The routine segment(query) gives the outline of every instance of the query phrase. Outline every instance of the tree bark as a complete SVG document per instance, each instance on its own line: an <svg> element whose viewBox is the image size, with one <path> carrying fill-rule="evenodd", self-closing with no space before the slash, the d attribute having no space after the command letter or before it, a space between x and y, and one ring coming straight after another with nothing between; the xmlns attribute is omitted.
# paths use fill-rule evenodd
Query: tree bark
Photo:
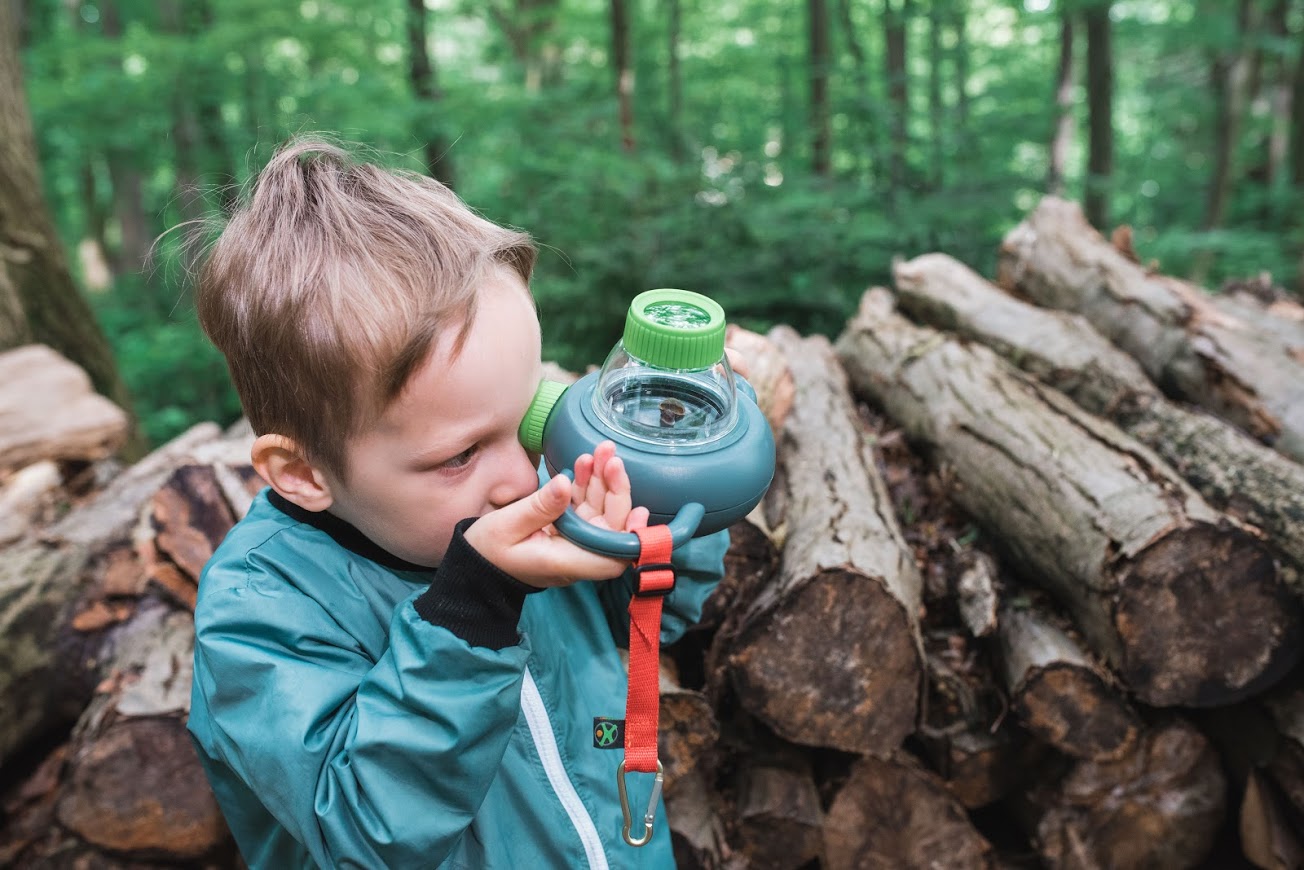
<svg viewBox="0 0 1304 870"><path fill-rule="evenodd" d="M188 712L194 632L190 616L156 602L144 602L130 619L110 632L99 651L103 671L108 677L78 721L56 811L60 824L95 846L114 852L179 861L196 860L226 844L229 834L213 795L207 787L198 757L185 729L184 715Z"/></svg>
<svg viewBox="0 0 1304 870"><path fill-rule="evenodd" d="M1091 224L1105 230L1110 224L1110 188L1112 184L1113 156L1113 64L1110 14L1111 0L1094 0L1085 8L1088 117L1089 141L1088 168L1084 198L1086 213Z"/></svg>
<svg viewBox="0 0 1304 870"><path fill-rule="evenodd" d="M1079 312L1110 340L1135 358L1164 392L1206 408L1296 459L1304 459L1304 361L1293 358L1288 349L1217 309L1199 288L1173 278L1150 273L1114 248L1087 224L1075 204L1047 196L1026 220L1005 236L1000 255L998 284L1042 306Z"/></svg>
<svg viewBox="0 0 1304 870"><path fill-rule="evenodd" d="M1224 704L1251 693L1279 677L1298 657L1301 645L1298 609L1281 584L1269 552L1256 539L1215 512L1153 453L1108 423L1085 413L1062 396L1010 367L984 347L966 345L935 331L916 327L895 313L884 290L868 293L837 347L855 388L885 409L912 439L932 449L960 480L956 501L992 533L1031 583L1047 588L1069 613L1092 647L1144 701L1155 706Z"/></svg>
<svg viewBox="0 0 1304 870"><path fill-rule="evenodd" d="M0 561L0 710L17 711L16 715L0 717L0 766L29 741L50 730L72 722L85 708L94 688L104 676L99 650L104 640L102 629L117 621L117 614L108 619L77 618L108 582L113 562L111 550L129 546L143 509L173 469L189 460L241 452L247 457L247 441L223 442L216 426L203 423L143 459L111 482L101 493L43 531L40 539L9 547Z"/></svg>
<svg viewBox="0 0 1304 870"><path fill-rule="evenodd" d="M780 475L771 491L771 505L779 504L786 535L779 575L740 613L736 629L722 630L715 641L723 645L730 681L741 705L788 741L860 753L893 751L915 727L922 671L918 621L921 581L910 549L902 538L885 489L859 427L845 379L825 339L818 337L803 340L784 326L769 335L790 360L797 396L780 441Z"/></svg>
<svg viewBox="0 0 1304 870"><path fill-rule="evenodd" d="M1108 418L1161 456L1216 508L1264 531L1271 544L1287 559L1295 584L1304 579L1304 468L1216 417L1165 400L1136 361L1100 335L1082 315L1037 307L1015 299L962 264L942 254L928 254L895 267L895 279L901 307L918 321L983 343L1020 368L1066 394L1087 411Z"/></svg>
<svg viewBox="0 0 1304 870"><path fill-rule="evenodd" d="M31 120L24 93L19 58L14 3L0 3L0 351L35 342L46 344L87 371L96 389L130 414L131 403L108 344L90 308L73 281L65 255L42 196Z"/></svg>

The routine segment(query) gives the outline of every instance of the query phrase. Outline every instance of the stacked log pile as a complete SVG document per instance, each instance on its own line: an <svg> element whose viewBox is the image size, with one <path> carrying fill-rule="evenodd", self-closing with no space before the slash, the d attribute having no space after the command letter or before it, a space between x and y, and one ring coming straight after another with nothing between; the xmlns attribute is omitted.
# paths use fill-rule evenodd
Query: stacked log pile
<svg viewBox="0 0 1304 870"><path fill-rule="evenodd" d="M869 290L835 342L779 326L762 336L735 330L779 446L779 472L765 504L734 529L725 578L694 631L663 655L662 753L668 820L682 868L1038 867L1301 867L1304 847L1304 308L1253 283L1218 298L1138 264L1125 233L1103 239L1072 204L1049 197L1006 238L995 283L940 253L895 264L893 288ZM114 436L79 434L81 448L26 447L0 469L0 502L22 504L0 562L0 865L234 867L239 861L184 735L195 586L201 566L260 485L247 464L249 432L201 426L127 470L106 459Z"/></svg>

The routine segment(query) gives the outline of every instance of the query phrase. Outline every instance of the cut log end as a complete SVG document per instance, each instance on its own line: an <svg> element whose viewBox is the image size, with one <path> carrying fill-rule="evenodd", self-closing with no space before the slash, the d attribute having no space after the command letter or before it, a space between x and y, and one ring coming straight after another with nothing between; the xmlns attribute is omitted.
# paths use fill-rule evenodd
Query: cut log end
<svg viewBox="0 0 1304 870"><path fill-rule="evenodd" d="M961 807L934 777L908 764L871 758L860 760L830 808L824 825L822 866L831 869L917 867L986 868L994 865L993 847L973 828Z"/></svg>
<svg viewBox="0 0 1304 870"><path fill-rule="evenodd" d="M854 572L838 569L822 571L762 619L750 623L738 637L729 660L732 681L748 709L782 737L797 743L859 753L885 753L894 750L915 727L922 664L910 620L897 599L877 581Z"/></svg>
<svg viewBox="0 0 1304 870"><path fill-rule="evenodd" d="M1269 552L1247 533L1198 524L1164 537L1140 555L1130 566L1113 614L1125 651L1119 670L1125 680L1145 702L1157 706L1210 706L1235 702L1275 682L1299 660L1301 648L1300 609L1278 576Z"/></svg>
<svg viewBox="0 0 1304 870"><path fill-rule="evenodd" d="M1062 664L1053 664L1030 672L1014 693L1014 710L1028 730L1040 739L1062 751L1079 758L1106 759L1119 757L1135 745L1141 722L1097 674L1087 668Z"/></svg>

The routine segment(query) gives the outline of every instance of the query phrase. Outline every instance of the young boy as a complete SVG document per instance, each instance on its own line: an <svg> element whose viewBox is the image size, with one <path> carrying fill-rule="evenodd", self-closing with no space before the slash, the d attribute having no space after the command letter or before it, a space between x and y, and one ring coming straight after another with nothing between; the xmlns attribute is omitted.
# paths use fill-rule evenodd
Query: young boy
<svg viewBox="0 0 1304 870"><path fill-rule="evenodd" d="M252 868L538 868L674 866L663 806L649 845L634 849L622 841L616 774L623 753L593 748L592 722L624 711L626 676L614 638L626 638L632 576L627 564L581 550L555 534L550 525L568 505L597 526L630 531L647 523L647 511L631 505L629 479L610 441L576 462L574 484L560 474L540 489L536 462L517 441L517 428L540 379L540 333L528 285L536 254L529 236L484 221L437 181L367 165L323 140L301 140L282 149L264 169L248 202L231 218L200 271L197 298L203 328L223 354L254 430L253 464L268 485L209 562L200 583L190 730L211 783L244 858ZM665 601L662 641L672 641L691 623L722 573L724 533L695 541L676 552L677 586ZM651 778L631 776L634 804Z"/></svg>

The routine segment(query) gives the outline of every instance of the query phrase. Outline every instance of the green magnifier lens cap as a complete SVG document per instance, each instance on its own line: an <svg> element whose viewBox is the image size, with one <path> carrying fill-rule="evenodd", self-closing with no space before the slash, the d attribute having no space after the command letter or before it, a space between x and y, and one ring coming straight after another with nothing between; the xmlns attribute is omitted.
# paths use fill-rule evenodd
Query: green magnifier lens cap
<svg viewBox="0 0 1304 870"><path fill-rule="evenodd" d="M629 352L652 365L667 369L702 369L713 365L724 356L725 315L720 305L708 297L691 291L676 289L656 289L639 294L631 303L622 341Z"/></svg>

